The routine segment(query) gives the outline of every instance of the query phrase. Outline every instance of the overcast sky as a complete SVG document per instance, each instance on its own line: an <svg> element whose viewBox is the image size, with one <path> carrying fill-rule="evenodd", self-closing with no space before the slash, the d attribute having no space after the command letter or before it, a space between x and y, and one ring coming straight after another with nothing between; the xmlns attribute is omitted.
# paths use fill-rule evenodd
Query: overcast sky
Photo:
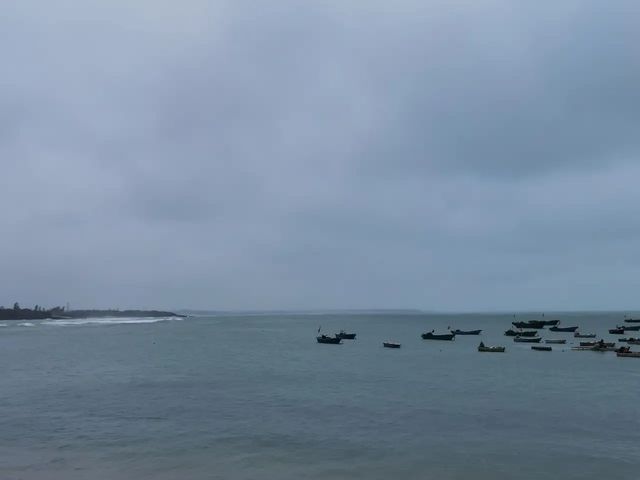
<svg viewBox="0 0 640 480"><path fill-rule="evenodd" d="M640 4L636 1L346 1L259 1L63 0L52 2L21 0L0 5L0 304L70 304L77 307L133 307L238 309L405 308L452 310L632 309L640 307Z"/></svg>

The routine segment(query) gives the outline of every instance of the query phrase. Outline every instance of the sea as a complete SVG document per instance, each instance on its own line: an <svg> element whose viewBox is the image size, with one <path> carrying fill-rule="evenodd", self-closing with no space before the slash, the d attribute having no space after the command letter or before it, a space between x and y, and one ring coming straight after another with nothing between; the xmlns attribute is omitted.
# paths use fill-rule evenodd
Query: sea
<svg viewBox="0 0 640 480"><path fill-rule="evenodd" d="M567 345L553 345L553 352L537 352L503 334L514 318L511 314L329 313L307 314L222 314L185 318L140 319L127 318L0 322L0 480L390 479L634 479L640 478L640 358L618 358L614 353L572 351L573 334L542 331L543 338L568 338ZM623 313L580 312L545 315L609 340L618 340L606 331L623 321ZM421 340L420 333L448 328L483 329L482 336L459 336L452 342ZM317 330L331 335L341 329L358 334L356 339L337 346L316 343ZM505 345L506 353L478 353L480 339L487 345ZM401 349L386 349L381 344L388 340L402 342ZM520 314L518 320L539 319L539 315Z"/></svg>

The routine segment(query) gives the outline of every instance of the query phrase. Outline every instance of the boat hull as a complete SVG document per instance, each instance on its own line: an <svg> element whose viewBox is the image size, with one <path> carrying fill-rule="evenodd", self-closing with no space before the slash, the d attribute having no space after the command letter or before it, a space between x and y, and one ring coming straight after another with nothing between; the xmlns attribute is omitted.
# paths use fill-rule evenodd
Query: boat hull
<svg viewBox="0 0 640 480"><path fill-rule="evenodd" d="M341 339L348 340L353 340L356 338L356 334L354 333L339 333L335 335Z"/></svg>
<svg viewBox="0 0 640 480"><path fill-rule="evenodd" d="M575 332L578 328L578 326L568 327L560 327L554 326L549 329L549 331L556 332L560 332L571 333Z"/></svg>
<svg viewBox="0 0 640 480"><path fill-rule="evenodd" d="M392 342L384 342L383 345L386 348L394 348L396 349L401 347L401 344Z"/></svg>
<svg viewBox="0 0 640 480"><path fill-rule="evenodd" d="M639 358L640 358L640 352L617 352L617 356L620 357Z"/></svg>
<svg viewBox="0 0 640 480"><path fill-rule="evenodd" d="M323 344L341 344L341 339L337 337L319 336L317 337L316 338L318 343Z"/></svg>
<svg viewBox="0 0 640 480"><path fill-rule="evenodd" d="M566 344L566 339L549 339L545 340L546 345L547 344Z"/></svg>
<svg viewBox="0 0 640 480"><path fill-rule="evenodd" d="M532 320L534 321L524 321L512 322L512 326L513 325L517 328L524 328L541 329L545 327L545 322L543 321L538 321Z"/></svg>
<svg viewBox="0 0 640 480"><path fill-rule="evenodd" d="M480 335L482 331L483 330L473 330L469 331L455 330L453 333L456 335Z"/></svg>
<svg viewBox="0 0 640 480"><path fill-rule="evenodd" d="M520 343L540 343L541 339L541 337L515 337L513 342Z"/></svg>
<svg viewBox="0 0 640 480"><path fill-rule="evenodd" d="M505 347L497 346L490 347L492 346L488 347L478 347L478 351L480 352L495 353L504 353L506 348Z"/></svg>
<svg viewBox="0 0 640 480"><path fill-rule="evenodd" d="M424 333L421 335L422 339L427 340L436 340L449 341L454 340L455 336L455 334L436 334L429 332L428 333Z"/></svg>
<svg viewBox="0 0 640 480"><path fill-rule="evenodd" d="M531 346L531 349L535 351L552 351L552 347L548 346Z"/></svg>

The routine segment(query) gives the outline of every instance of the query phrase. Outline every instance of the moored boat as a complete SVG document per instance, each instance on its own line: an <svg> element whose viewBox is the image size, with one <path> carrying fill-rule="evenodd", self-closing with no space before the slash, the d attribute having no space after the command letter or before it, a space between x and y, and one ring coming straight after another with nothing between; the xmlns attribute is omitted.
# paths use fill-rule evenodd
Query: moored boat
<svg viewBox="0 0 640 480"><path fill-rule="evenodd" d="M578 328L578 326L564 327L552 326L554 327L549 328L549 331L556 332L567 332L571 333L575 332Z"/></svg>
<svg viewBox="0 0 640 480"><path fill-rule="evenodd" d="M400 348L401 346L401 344L400 343L392 342L383 342L383 346L387 348Z"/></svg>
<svg viewBox="0 0 640 480"><path fill-rule="evenodd" d="M506 347L502 346L485 346L483 342L480 342L478 349L479 352L486 352L501 353L505 352Z"/></svg>
<svg viewBox="0 0 640 480"><path fill-rule="evenodd" d="M422 339L429 340L442 340L449 341L454 340L455 336L455 334L454 333L444 334L435 334L433 330L430 332L424 333L421 335Z"/></svg>
<svg viewBox="0 0 640 480"><path fill-rule="evenodd" d="M621 327L624 328L625 332L628 331L640 331L640 325L635 325L631 326L625 326Z"/></svg>
<svg viewBox="0 0 640 480"><path fill-rule="evenodd" d="M626 323L640 323L640 319L636 319L630 318L623 321Z"/></svg>
<svg viewBox="0 0 640 480"><path fill-rule="evenodd" d="M616 326L616 328L610 329L608 330L609 334L624 334L625 328L623 327Z"/></svg>
<svg viewBox="0 0 640 480"><path fill-rule="evenodd" d="M514 338L514 342L521 343L540 343L541 339L541 337L524 337L518 336Z"/></svg>
<svg viewBox="0 0 640 480"><path fill-rule="evenodd" d="M535 345L530 347L532 348L530 349L537 351L552 351L552 347L548 346L541 346Z"/></svg>
<svg viewBox="0 0 640 480"><path fill-rule="evenodd" d="M456 335L480 335L482 331L483 330L472 330L466 331L457 329L452 332Z"/></svg>
<svg viewBox="0 0 640 480"><path fill-rule="evenodd" d="M512 326L513 325L517 328L525 328L540 329L544 328L545 324L545 321L533 320L529 320L531 321L518 321L512 322Z"/></svg>
<svg viewBox="0 0 640 480"><path fill-rule="evenodd" d="M627 343L631 345L640 345L640 339L636 338L629 338L628 340L627 338Z"/></svg>
<svg viewBox="0 0 640 480"><path fill-rule="evenodd" d="M356 333L348 333L343 330L340 330L340 331L336 336L342 339L348 339L352 340L356 338Z"/></svg>
<svg viewBox="0 0 640 480"><path fill-rule="evenodd" d="M545 342L547 344L566 344L566 339L546 339Z"/></svg>
<svg viewBox="0 0 640 480"><path fill-rule="evenodd" d="M332 337L323 334L316 337L318 343L327 344L341 344L342 339L336 336Z"/></svg>
<svg viewBox="0 0 640 480"><path fill-rule="evenodd" d="M523 331L510 329L506 331L505 332L505 336L514 336L532 337L537 336L538 332L535 330L521 330Z"/></svg>
<svg viewBox="0 0 640 480"><path fill-rule="evenodd" d="M594 341L581 341L583 342L579 342L579 346L582 347L590 347L595 346L596 342Z"/></svg>
<svg viewBox="0 0 640 480"><path fill-rule="evenodd" d="M616 353L618 357L640 358L640 352L632 352L628 347L624 347L619 349Z"/></svg>
<svg viewBox="0 0 640 480"><path fill-rule="evenodd" d="M574 337L577 338L595 338L597 334L593 333L589 333L583 334L576 331L574 334Z"/></svg>
<svg viewBox="0 0 640 480"><path fill-rule="evenodd" d="M555 326L559 324L560 322L560 320L544 320L541 322L543 322L545 326Z"/></svg>

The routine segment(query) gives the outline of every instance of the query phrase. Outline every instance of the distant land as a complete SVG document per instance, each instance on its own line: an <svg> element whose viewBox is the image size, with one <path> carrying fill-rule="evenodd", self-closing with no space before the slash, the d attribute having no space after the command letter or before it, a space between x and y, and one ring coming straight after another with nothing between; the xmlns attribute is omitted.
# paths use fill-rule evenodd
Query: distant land
<svg viewBox="0 0 640 480"><path fill-rule="evenodd" d="M27 308L21 308L17 302L12 308L8 308L0 307L0 320L27 320L50 319L86 318L125 317L150 318L176 316L177 318L186 316L167 311L153 310L128 310L110 309L102 310L98 309L82 310L66 310L65 307L55 307L47 309L36 305L33 309Z"/></svg>

